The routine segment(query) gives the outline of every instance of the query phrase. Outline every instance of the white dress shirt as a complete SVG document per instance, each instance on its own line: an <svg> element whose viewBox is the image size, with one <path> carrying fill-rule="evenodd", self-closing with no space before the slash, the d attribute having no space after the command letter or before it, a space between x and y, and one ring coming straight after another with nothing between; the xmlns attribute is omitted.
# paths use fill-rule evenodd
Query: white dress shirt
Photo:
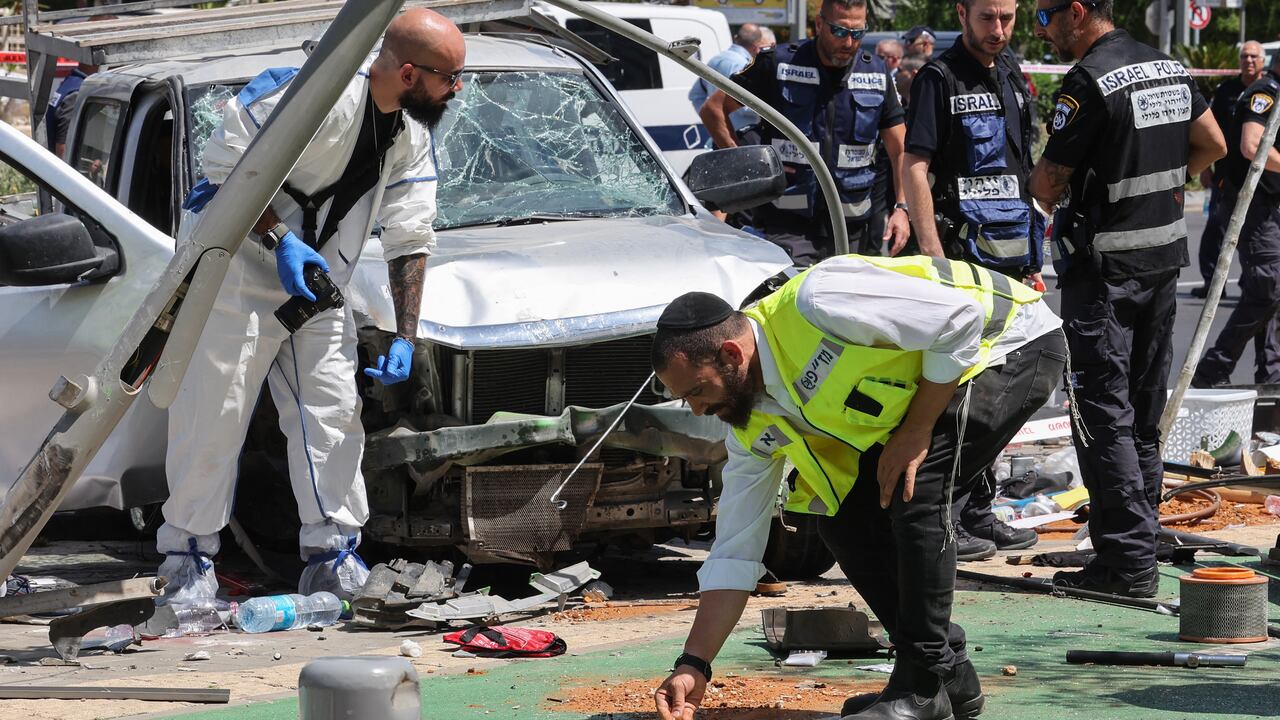
<svg viewBox="0 0 1280 720"><path fill-rule="evenodd" d="M807 273L796 299L800 314L822 331L849 344L923 351L923 378L939 384L955 380L978 361L985 314L980 303L962 291L880 268L852 255L826 260ZM718 502L715 539L708 558L698 573L701 591L723 589L752 590L765 571L762 559L778 501L784 460L766 460L748 451L730 431L726 440L728 459L722 474L723 488ZM751 320L765 387L755 406L760 411L785 417L802 433L817 434L802 418L788 392L760 326ZM1061 321L1043 301L1021 306L1012 323L992 349L989 365L1001 365L1006 354L1062 326Z"/></svg>

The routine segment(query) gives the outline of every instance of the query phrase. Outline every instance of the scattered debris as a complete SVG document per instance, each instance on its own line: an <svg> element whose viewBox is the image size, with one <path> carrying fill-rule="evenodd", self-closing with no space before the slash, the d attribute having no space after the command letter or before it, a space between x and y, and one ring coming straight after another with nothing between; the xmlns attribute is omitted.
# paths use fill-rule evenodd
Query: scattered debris
<svg viewBox="0 0 1280 720"><path fill-rule="evenodd" d="M188 654L182 659L185 661L204 661L212 659L210 653L206 650L200 650Z"/></svg>
<svg viewBox="0 0 1280 720"><path fill-rule="evenodd" d="M612 598L614 594L614 588L606 582L598 579L587 584L583 589L583 598L586 603L602 603Z"/></svg>
<svg viewBox="0 0 1280 720"><path fill-rule="evenodd" d="M550 621L554 623L563 622L572 623L612 621L637 617L655 617L662 614L686 611L691 612L696 610L697 606L684 601L664 602L656 601L639 603L613 603L607 602L601 605L576 608L556 613L550 616Z"/></svg>
<svg viewBox="0 0 1280 720"><path fill-rule="evenodd" d="M594 579L598 579L600 574L584 561L554 572L545 574L535 573L531 576L529 584L541 593L536 595L512 601L504 598L477 594L464 595L439 603L423 603L419 608L406 612L409 616L428 621L433 625L451 621L494 618L502 615L527 611L556 600L559 610L563 610L569 594Z"/></svg>
<svg viewBox="0 0 1280 720"><path fill-rule="evenodd" d="M282 657L281 653L277 652L273 654L273 660L279 661Z"/></svg>
<svg viewBox="0 0 1280 720"><path fill-rule="evenodd" d="M399 651L402 656L413 658L421 657L423 653L421 646L416 642L409 639L404 639L400 645Z"/></svg>
<svg viewBox="0 0 1280 720"><path fill-rule="evenodd" d="M861 666L859 666L855 669L870 672L889 674L891 674L894 667L892 663L882 663L880 664L876 664Z"/></svg>
<svg viewBox="0 0 1280 720"><path fill-rule="evenodd" d="M1002 675L1011 677L1017 675L1018 671L1017 666L1013 665L1006 665L1001 668Z"/></svg>
<svg viewBox="0 0 1280 720"><path fill-rule="evenodd" d="M95 629L104 627L111 628L121 625L128 625L131 629L125 638L109 638L108 642L94 645L103 646L117 653L137 640L137 634L131 627L147 621L155 612L154 600L150 597L142 597L99 605L85 611L51 620L49 627L49 639L55 650L63 660L73 661L78 657L85 635Z"/></svg>
<svg viewBox="0 0 1280 720"><path fill-rule="evenodd" d="M451 654L452 657L464 659L473 659L477 657L474 653L463 649L458 649Z"/></svg>
<svg viewBox="0 0 1280 720"><path fill-rule="evenodd" d="M421 624L406 613L426 602L440 602L461 596L472 566L464 564L455 578L453 564L449 562L412 563L400 558L388 563L377 564L371 569L368 580L352 600L353 624L384 629L396 629Z"/></svg>
<svg viewBox="0 0 1280 720"><path fill-rule="evenodd" d="M762 624L767 645L770 650L776 652L791 650L820 650L847 652L877 651L890 646L881 622L870 620L866 614L849 605L844 607L806 608L801 609L767 608L762 610Z"/></svg>
<svg viewBox="0 0 1280 720"><path fill-rule="evenodd" d="M827 651L823 650L796 650L790 652L788 656L782 661L782 665L800 667L815 667L827 658Z"/></svg>

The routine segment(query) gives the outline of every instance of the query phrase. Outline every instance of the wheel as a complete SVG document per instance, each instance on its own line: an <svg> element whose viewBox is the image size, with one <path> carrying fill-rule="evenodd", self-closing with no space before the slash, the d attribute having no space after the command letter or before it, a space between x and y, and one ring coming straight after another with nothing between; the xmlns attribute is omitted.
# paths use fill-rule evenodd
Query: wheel
<svg viewBox="0 0 1280 720"><path fill-rule="evenodd" d="M795 528L794 532L786 529L778 518L774 518L771 525L770 534L763 561L765 565L774 575L783 580L807 580L816 579L835 565L835 559L818 534L818 516L784 511L785 525Z"/></svg>

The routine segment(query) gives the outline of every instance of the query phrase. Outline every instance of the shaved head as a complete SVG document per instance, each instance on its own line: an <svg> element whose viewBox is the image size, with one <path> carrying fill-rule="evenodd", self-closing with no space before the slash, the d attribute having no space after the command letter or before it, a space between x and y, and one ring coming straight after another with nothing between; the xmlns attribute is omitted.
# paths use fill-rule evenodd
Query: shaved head
<svg viewBox="0 0 1280 720"><path fill-rule="evenodd" d="M444 60L456 60L459 67L465 55L465 45L462 34L454 23L436 11L424 8L410 8L395 18L387 28L378 61L386 58L397 65L408 63L427 64Z"/></svg>
<svg viewBox="0 0 1280 720"><path fill-rule="evenodd" d="M400 109L417 122L433 128L444 113L447 103L462 87L461 75L465 60L465 42L462 34L454 23L436 11L424 8L410 8L395 18L387 28L380 51L370 70L372 92L379 109L385 112Z"/></svg>

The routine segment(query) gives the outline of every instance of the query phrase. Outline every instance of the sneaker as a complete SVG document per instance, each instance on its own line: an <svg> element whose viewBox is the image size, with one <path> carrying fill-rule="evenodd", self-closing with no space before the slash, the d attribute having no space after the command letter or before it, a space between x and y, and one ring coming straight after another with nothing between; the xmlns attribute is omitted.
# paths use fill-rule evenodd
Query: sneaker
<svg viewBox="0 0 1280 720"><path fill-rule="evenodd" d="M990 540L979 538L972 535L958 523L954 523L954 529L957 548L957 562L963 562L981 560L993 557L997 551L997 545Z"/></svg>
<svg viewBox="0 0 1280 720"><path fill-rule="evenodd" d="M1208 284L1205 284L1191 289L1190 294L1196 298L1203 299L1207 297L1208 288Z"/></svg>
<svg viewBox="0 0 1280 720"><path fill-rule="evenodd" d="M1101 565L1095 561L1078 571L1058 571L1053 578L1053 586L1138 598L1150 598L1155 596L1159 588L1159 574L1156 566L1141 570L1125 571Z"/></svg>
<svg viewBox="0 0 1280 720"><path fill-rule="evenodd" d="M971 662L967 660L956 667L955 675L943 682L956 720L970 720L980 715L985 706L985 700L977 674ZM854 716L872 706L880 698L880 693L867 693L847 698L841 709L841 717Z"/></svg>
<svg viewBox="0 0 1280 720"><path fill-rule="evenodd" d="M1038 535L1034 530L1027 528L1015 528L997 519L990 524L978 527L970 527L965 529L974 537L992 541L998 550L1015 550L1028 548L1034 546L1038 541Z"/></svg>

